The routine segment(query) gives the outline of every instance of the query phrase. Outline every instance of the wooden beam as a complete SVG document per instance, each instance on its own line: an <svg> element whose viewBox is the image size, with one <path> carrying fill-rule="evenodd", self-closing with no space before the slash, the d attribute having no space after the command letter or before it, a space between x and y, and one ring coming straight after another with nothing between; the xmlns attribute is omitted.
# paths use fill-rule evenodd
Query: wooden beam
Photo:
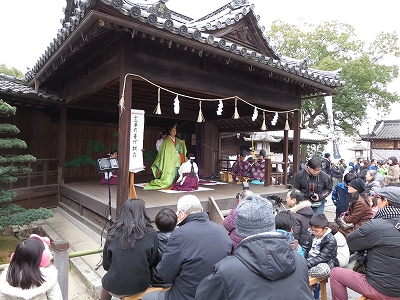
<svg viewBox="0 0 400 300"><path fill-rule="evenodd" d="M66 103L74 102L82 98L94 93L103 88L104 88L116 79L117 79L121 72L120 68L120 64L117 55L105 63L70 86L63 91L62 96L66 101Z"/></svg>
<svg viewBox="0 0 400 300"><path fill-rule="evenodd" d="M140 75L153 82L165 86L187 89L189 88L194 92L202 93L218 97L237 96L250 102L257 105L274 107L278 110L285 110L297 108L298 100L299 96L295 94L288 94L288 91L282 91L271 89L267 89L267 82L270 88L271 84L268 79L261 76L252 75L255 81L259 84L254 86L254 81L246 80L240 80L230 77L226 74L220 74L217 64L215 69L204 71L173 63L143 56L134 53L132 56L136 63L133 67L133 73Z"/></svg>

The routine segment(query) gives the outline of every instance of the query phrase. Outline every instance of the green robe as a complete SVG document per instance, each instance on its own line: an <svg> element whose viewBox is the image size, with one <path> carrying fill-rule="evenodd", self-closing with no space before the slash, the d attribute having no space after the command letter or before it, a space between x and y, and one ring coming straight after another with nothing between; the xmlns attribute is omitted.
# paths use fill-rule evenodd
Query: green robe
<svg viewBox="0 0 400 300"><path fill-rule="evenodd" d="M175 138L175 145L172 140L169 136L162 142L159 151L151 167L155 179L149 182L144 186L144 190L155 190L168 188L175 183L178 175L178 170L181 164L181 157L185 158L187 150L184 142L178 138Z"/></svg>

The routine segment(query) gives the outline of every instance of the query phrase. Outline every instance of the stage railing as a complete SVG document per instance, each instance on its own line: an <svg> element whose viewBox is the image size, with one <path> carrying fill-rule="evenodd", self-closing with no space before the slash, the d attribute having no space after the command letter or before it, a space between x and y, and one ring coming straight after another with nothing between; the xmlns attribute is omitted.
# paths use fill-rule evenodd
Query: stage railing
<svg viewBox="0 0 400 300"><path fill-rule="evenodd" d="M273 161L270 159L266 159L266 169L265 178L269 178L269 180L265 182L264 186L279 185L283 185L287 186L287 170L285 162ZM218 172L225 171L229 172L231 169L231 163L233 163L237 160L227 159L218 159L217 163L218 167Z"/></svg>
<svg viewBox="0 0 400 300"><path fill-rule="evenodd" d="M26 188L39 186L43 186L51 184L56 184L58 175L58 158L53 158L49 159L38 159L34 162L31 162L25 165L33 170L32 172L26 173L19 172L14 174L17 178L17 181L13 183L9 183L7 187L10 190L22 188Z"/></svg>

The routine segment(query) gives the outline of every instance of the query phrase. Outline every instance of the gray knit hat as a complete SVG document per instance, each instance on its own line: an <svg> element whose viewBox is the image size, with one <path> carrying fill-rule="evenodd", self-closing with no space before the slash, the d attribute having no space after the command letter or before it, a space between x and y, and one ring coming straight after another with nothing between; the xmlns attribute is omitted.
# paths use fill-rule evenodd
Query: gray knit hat
<svg viewBox="0 0 400 300"><path fill-rule="evenodd" d="M275 220L273 212L273 208L271 202L267 200L256 194L252 194L247 196L241 201L237 207L236 212L236 232L238 236L245 238L252 235L265 232L271 232L275 231Z"/></svg>

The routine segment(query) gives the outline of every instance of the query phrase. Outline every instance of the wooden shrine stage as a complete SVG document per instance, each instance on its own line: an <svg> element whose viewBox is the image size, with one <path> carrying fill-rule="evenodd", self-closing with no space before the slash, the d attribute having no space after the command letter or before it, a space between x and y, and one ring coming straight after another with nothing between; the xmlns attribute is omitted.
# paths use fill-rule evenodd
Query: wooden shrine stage
<svg viewBox="0 0 400 300"><path fill-rule="evenodd" d="M98 180L92 181L71 182L60 185L60 197L58 206L86 225L98 230L103 228L109 214L107 208L109 200L108 185L101 185ZM158 191L146 191L141 187L135 186L138 199L143 199L146 203L146 211L151 220L154 220L155 215L163 208L168 207L175 211L177 202L180 197L186 194L192 194L198 197L202 203L205 212L209 212L209 200L212 196L221 211L231 209L236 205L236 194L242 191L242 185L235 183L227 183L217 182L220 184L208 185L200 185L202 191L190 192L169 193ZM285 199L287 190L282 186L277 186L265 187L261 185L256 185L250 184L250 190L265 197L269 195L278 195ZM111 195L112 219L115 220L116 213L115 209L116 205L117 186L110 186ZM135 184L139 184L144 181L139 176L135 178Z"/></svg>

